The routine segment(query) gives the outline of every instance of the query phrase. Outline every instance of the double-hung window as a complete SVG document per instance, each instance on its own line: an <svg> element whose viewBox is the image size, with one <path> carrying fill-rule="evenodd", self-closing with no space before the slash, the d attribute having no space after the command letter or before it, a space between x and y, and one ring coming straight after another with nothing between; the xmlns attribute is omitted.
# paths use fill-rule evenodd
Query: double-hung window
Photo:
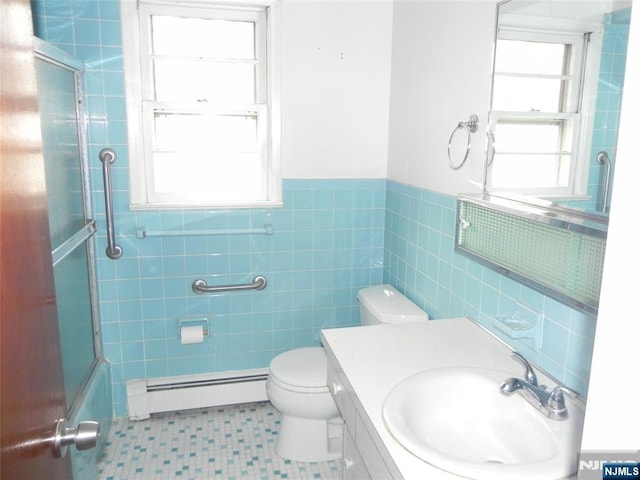
<svg viewBox="0 0 640 480"><path fill-rule="evenodd" d="M127 93L129 130L132 208L248 207L278 205L281 201L277 132L277 79L274 74L273 24L268 6L257 7L211 4L202 0L191 2L169 1L123 0L123 21Z"/></svg>
<svg viewBox="0 0 640 480"><path fill-rule="evenodd" d="M494 153L489 180L491 191L510 191L519 193L562 197L583 194L585 187L580 180L584 175L577 160L585 152L581 152L582 102L584 56L587 37L582 34L562 34L528 30L502 29L496 43L491 128L495 135Z"/></svg>

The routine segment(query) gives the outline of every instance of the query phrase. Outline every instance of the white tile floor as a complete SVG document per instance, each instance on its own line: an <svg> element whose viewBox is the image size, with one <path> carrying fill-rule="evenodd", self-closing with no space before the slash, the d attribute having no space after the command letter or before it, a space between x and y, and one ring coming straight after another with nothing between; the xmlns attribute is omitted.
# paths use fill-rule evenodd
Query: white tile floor
<svg viewBox="0 0 640 480"><path fill-rule="evenodd" d="M167 480L171 479L196 480L222 479L229 480L245 479L256 480L286 479L303 480L311 479L338 480L340 476L340 461L309 463L295 462L283 459L276 454L275 447L279 422L279 415L269 402L227 406L151 415L150 419L136 422L123 418L115 419L107 440L99 465L99 480Z"/></svg>

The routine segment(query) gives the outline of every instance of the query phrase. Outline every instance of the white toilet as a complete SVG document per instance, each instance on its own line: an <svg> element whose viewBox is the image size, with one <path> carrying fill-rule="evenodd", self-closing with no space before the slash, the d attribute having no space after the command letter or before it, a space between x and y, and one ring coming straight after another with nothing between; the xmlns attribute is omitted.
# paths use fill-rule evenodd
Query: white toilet
<svg viewBox="0 0 640 480"><path fill-rule="evenodd" d="M281 420L276 450L279 456L295 461L314 462L335 459L342 456L342 419L327 386L327 360L322 347L307 347L287 351L275 357L270 364L270 371L266 386L268 398L281 415ZM390 285L376 285L359 290L358 297L360 304L360 319L362 325L423 321L428 320L428 315Z"/></svg>

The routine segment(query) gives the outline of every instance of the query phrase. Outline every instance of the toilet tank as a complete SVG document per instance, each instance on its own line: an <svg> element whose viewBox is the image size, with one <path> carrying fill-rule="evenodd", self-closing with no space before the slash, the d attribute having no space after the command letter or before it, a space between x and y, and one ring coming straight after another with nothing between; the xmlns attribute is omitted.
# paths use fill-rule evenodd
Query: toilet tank
<svg viewBox="0 0 640 480"><path fill-rule="evenodd" d="M372 325L384 323L404 323L428 320L428 315L416 305L403 295L391 285L384 284L371 286L360 290L358 294L358 299L360 303L360 317L362 325Z"/></svg>

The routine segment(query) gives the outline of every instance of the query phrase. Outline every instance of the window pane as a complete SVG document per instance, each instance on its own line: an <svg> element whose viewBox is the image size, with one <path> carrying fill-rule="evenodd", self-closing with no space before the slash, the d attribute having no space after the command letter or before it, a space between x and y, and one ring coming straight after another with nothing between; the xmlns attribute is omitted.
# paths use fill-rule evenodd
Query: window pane
<svg viewBox="0 0 640 480"><path fill-rule="evenodd" d="M173 151L182 150L188 151L199 150L251 150L255 151L257 140L257 114L237 115L166 114L156 113L155 118L155 150Z"/></svg>
<svg viewBox="0 0 640 480"><path fill-rule="evenodd" d="M570 159L568 155L532 155L522 154L508 155L496 154L492 166L492 187L502 189L547 188L562 187L567 186L568 178L568 166Z"/></svg>
<svg viewBox="0 0 640 480"><path fill-rule="evenodd" d="M255 41L254 37L255 27L254 22L165 16L152 16L152 31L153 53L159 55L237 59L255 59Z"/></svg>
<svg viewBox="0 0 640 480"><path fill-rule="evenodd" d="M562 94L562 86L565 81L558 79L515 77L495 74L494 79L493 109L504 111L520 111L527 112L531 111L552 112L563 111L561 98Z"/></svg>
<svg viewBox="0 0 640 480"><path fill-rule="evenodd" d="M197 198L206 197L213 201L224 201L230 203L235 201L258 200L264 200L265 190L260 158L258 154L237 154L217 155L212 153L186 154L171 154L155 153L154 158L154 185L156 193L165 194L177 194L188 192L187 197Z"/></svg>
<svg viewBox="0 0 640 480"><path fill-rule="evenodd" d="M570 177L575 173L572 164L574 114L578 113L576 90L581 77L579 70L581 64L575 54L580 54L579 37L565 36L558 33L509 30L500 33L513 39L497 39L492 106L495 116L495 156L491 171L491 187L503 190L514 190L524 193L545 194L570 193Z"/></svg>
<svg viewBox="0 0 640 480"><path fill-rule="evenodd" d="M529 74L558 75L563 75L565 55L565 51L569 50L565 44L510 40L498 39L496 46L496 58L495 71L502 72Z"/></svg>
<svg viewBox="0 0 640 480"><path fill-rule="evenodd" d="M530 153L537 152L548 153L560 151L561 146L560 142L561 134L561 124L541 124L519 123L501 123L499 122L496 127L495 138L495 148L497 152L515 152Z"/></svg>
<svg viewBox="0 0 640 480"><path fill-rule="evenodd" d="M255 65L246 63L227 63L195 61L167 60L154 60L154 73L156 100L161 101L198 101L232 103L255 103L256 99L255 90Z"/></svg>

